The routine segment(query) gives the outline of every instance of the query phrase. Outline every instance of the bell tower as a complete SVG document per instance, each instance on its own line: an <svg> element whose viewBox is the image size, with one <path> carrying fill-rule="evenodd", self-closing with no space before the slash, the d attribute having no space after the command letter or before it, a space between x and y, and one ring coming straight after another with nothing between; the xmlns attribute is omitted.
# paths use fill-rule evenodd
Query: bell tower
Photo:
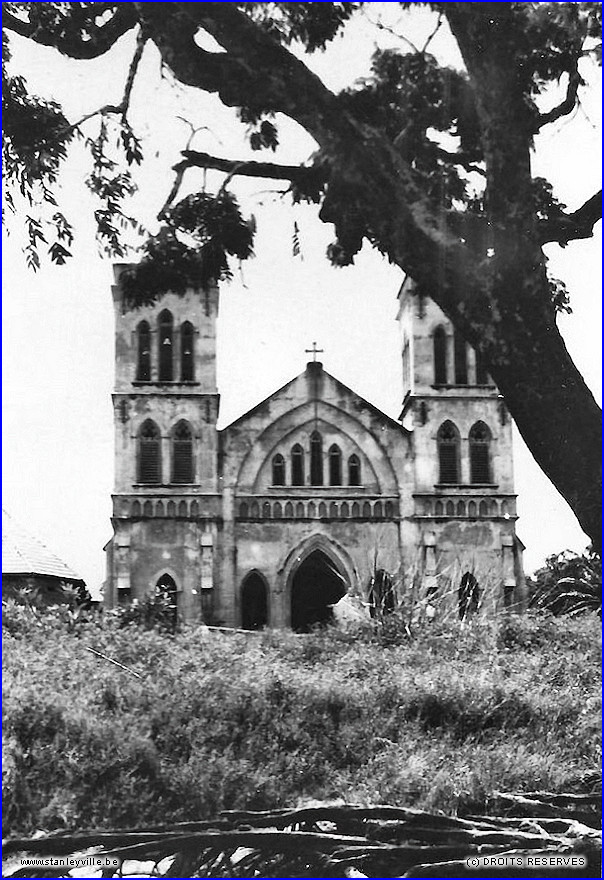
<svg viewBox="0 0 604 880"><path fill-rule="evenodd" d="M398 295L399 306L397 318L400 330L402 360L403 402L401 421L412 433L414 470L414 516L429 589L435 589L437 570L450 572L458 565L469 570L474 566L482 567L479 580L487 581L486 570L496 571L496 581L502 583L494 604L509 604L513 593L516 601L523 583L521 556L522 545L515 536L516 504L513 475L512 422L503 399L476 352L453 327L438 305L422 294L411 278L406 278ZM500 561L493 567L493 558Z"/></svg>
<svg viewBox="0 0 604 880"><path fill-rule="evenodd" d="M115 437L115 475L112 522L115 534L107 546L107 577L104 602L109 607L154 596L159 592L167 593L178 617L201 620L211 609L214 580L214 547L219 514L217 421L220 401L216 385L216 327L220 294L216 285L186 291L184 295L167 294L154 304L131 309L126 303L119 279L127 265L114 266L115 283L112 289L115 317L115 388L113 396Z"/></svg>

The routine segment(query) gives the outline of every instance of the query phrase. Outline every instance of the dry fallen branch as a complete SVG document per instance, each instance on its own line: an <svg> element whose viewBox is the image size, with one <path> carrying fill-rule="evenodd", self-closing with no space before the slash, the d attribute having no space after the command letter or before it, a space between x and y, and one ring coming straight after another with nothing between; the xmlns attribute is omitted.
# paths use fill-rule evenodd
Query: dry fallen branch
<svg viewBox="0 0 604 880"><path fill-rule="evenodd" d="M594 828L599 805L597 796L531 792L525 795L498 793L491 800L505 812L516 811L515 816L480 816L460 818L413 809L383 805L365 807L357 805L323 806L293 810L225 811L217 821L186 822L146 829L116 830L70 834L63 832L36 838L7 840L4 845L5 876L50 876L49 872L35 874L31 868L15 870L18 855L73 855L92 852L117 858L121 866L118 876L134 873L140 876L241 877L430 877L492 876L492 872L466 868L466 859L473 855L519 855L586 854L589 867L573 872L573 877L594 877L599 868L602 841ZM498 869L497 877L565 876L539 870L514 869L515 874ZM589 813L590 824L583 824L574 818L579 811ZM54 870L53 876L71 876Z"/></svg>

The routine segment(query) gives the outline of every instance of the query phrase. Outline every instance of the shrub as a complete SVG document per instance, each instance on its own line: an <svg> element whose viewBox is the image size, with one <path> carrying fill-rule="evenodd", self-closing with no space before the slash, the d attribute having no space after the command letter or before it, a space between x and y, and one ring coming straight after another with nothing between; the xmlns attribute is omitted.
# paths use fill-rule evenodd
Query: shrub
<svg viewBox="0 0 604 880"><path fill-rule="evenodd" d="M530 603L532 607L546 609L557 615L562 614L577 614L587 611L594 611L601 616L602 598L601 557L589 548L584 554L575 554L568 550L549 556L546 560L546 565L536 571L533 577L527 580L531 594Z"/></svg>

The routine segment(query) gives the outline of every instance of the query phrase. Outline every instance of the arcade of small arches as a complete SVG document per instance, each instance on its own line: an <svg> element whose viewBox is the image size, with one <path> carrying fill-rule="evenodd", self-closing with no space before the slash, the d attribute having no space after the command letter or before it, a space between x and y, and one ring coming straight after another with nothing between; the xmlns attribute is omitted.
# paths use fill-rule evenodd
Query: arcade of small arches
<svg viewBox="0 0 604 880"><path fill-rule="evenodd" d="M493 384L487 372L482 358L479 352L471 348L459 332L455 331L451 336L443 325L437 325L432 334L434 377L434 385L453 385L462 386L475 385L484 386ZM469 356L471 351L475 357Z"/></svg>
<svg viewBox="0 0 604 880"><path fill-rule="evenodd" d="M139 428L137 439L137 468L136 481L140 484L161 484L164 476L162 458L162 440L161 433L156 423L150 419L146 419ZM178 485L193 483L195 478L194 467L193 432L187 421L179 420L169 433L170 451L170 466L169 483Z"/></svg>
<svg viewBox="0 0 604 880"><path fill-rule="evenodd" d="M136 338L137 348L135 381L140 382L176 382L186 383L195 381L194 363L195 359L195 330L191 322L185 321L175 330L173 314L167 309L159 313L156 329L153 329L148 321L144 320L139 323L136 329ZM153 338L154 333L157 338L157 358L153 357Z"/></svg>
<svg viewBox="0 0 604 880"><path fill-rule="evenodd" d="M458 484L463 482L460 432L452 421L447 420L438 428L437 439L439 474L438 482L442 484ZM494 483L491 456L492 433L483 421L478 421L471 428L468 435L469 453L469 484L490 484Z"/></svg>
<svg viewBox="0 0 604 880"><path fill-rule="evenodd" d="M273 456L271 464L272 486L279 486L322 486L326 484L332 486L349 486L360 487L362 483L361 460L355 452L345 459L339 444L331 444L325 455L321 433L315 430L310 436L309 448L310 454L306 454L300 442L293 445L288 456L279 452ZM309 467L305 465L309 458Z"/></svg>
<svg viewBox="0 0 604 880"><path fill-rule="evenodd" d="M515 515L515 506L512 499L501 499L490 497L481 498L473 497L469 499L436 499L432 497L427 497L417 501L417 515L422 516L456 518L491 518L502 517L507 519Z"/></svg>
<svg viewBox="0 0 604 880"><path fill-rule="evenodd" d="M341 519L388 520L398 517L399 513L397 500L335 501L302 500L282 502L274 499L241 501L238 510L238 520L248 521L274 519L278 520L285 519Z"/></svg>
<svg viewBox="0 0 604 880"><path fill-rule="evenodd" d="M252 521L292 519L318 520L351 519L387 521L399 517L397 500L352 502L318 502L308 500L283 503L272 498L263 501L241 502L238 509L237 519L241 521ZM428 496L416 500L416 516L456 518L515 517L515 506L513 498L475 497L460 499L438 499ZM139 500L121 498L118 515L136 518L171 518L195 520L203 516L197 499L177 499L166 498Z"/></svg>
<svg viewBox="0 0 604 880"><path fill-rule="evenodd" d="M120 505L120 514L129 516L135 519L140 518L161 518L196 519L201 516L199 502L195 499L191 500L185 499L148 499L143 501L135 499L129 503L122 498Z"/></svg>

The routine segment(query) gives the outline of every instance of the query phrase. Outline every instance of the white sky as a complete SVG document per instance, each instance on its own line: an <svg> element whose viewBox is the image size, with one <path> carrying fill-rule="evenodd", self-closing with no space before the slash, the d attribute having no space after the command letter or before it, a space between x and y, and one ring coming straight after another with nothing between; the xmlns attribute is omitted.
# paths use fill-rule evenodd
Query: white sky
<svg viewBox="0 0 604 880"><path fill-rule="evenodd" d="M20 217L16 217L3 241L4 507L96 588L104 578L103 544L109 539L113 464L112 386L113 382L113 326L110 262L98 256L90 220L92 201L82 182L88 169L78 146L63 174L61 208L78 224L74 258L64 267L46 265L35 275L25 268ZM302 370L307 360L304 350L316 339L326 369L396 418L401 406L400 360L394 315L402 273L366 246L352 268L332 269L323 255L333 230L317 220L314 206L294 207L262 190L279 187L270 182L246 181L237 187L246 208L258 217L256 255L222 291L218 349L218 372L222 426ZM173 118L181 114L210 129L199 133L193 147L224 156L263 158L242 147L243 128L215 98L162 82L154 49L146 53L133 98L131 121L144 140L146 163L138 177L141 192L134 198L135 208L149 225L171 189L170 169L189 136L186 126ZM71 120L120 97L133 42L127 35L109 55L91 62L73 62L17 38L13 40L14 59L33 91L60 100ZM599 72L589 69L590 86L582 110L538 137L534 171L553 182L556 195L573 209L594 193L599 185L601 92ZM574 314L559 320L567 346L597 398L601 400L601 224L594 239L549 250L552 272L565 281L571 293ZM527 546L525 562L529 572L549 554L567 548L582 550L587 542L568 507L538 468L521 440L516 438L515 465L519 515L518 533ZM360 20L348 26L346 36L311 64L333 90L366 73L375 37L383 45L401 46L398 40ZM307 159L314 142L292 123L280 125L283 146L274 161L290 162ZM405 32L420 44L430 31L432 18L420 9ZM456 48L444 33L432 46L451 63L457 63ZM381 12L392 25L395 4L374 3L369 14L375 20ZM302 259L291 256L294 220L300 228ZM202 185L202 171L189 172L191 190Z"/></svg>

